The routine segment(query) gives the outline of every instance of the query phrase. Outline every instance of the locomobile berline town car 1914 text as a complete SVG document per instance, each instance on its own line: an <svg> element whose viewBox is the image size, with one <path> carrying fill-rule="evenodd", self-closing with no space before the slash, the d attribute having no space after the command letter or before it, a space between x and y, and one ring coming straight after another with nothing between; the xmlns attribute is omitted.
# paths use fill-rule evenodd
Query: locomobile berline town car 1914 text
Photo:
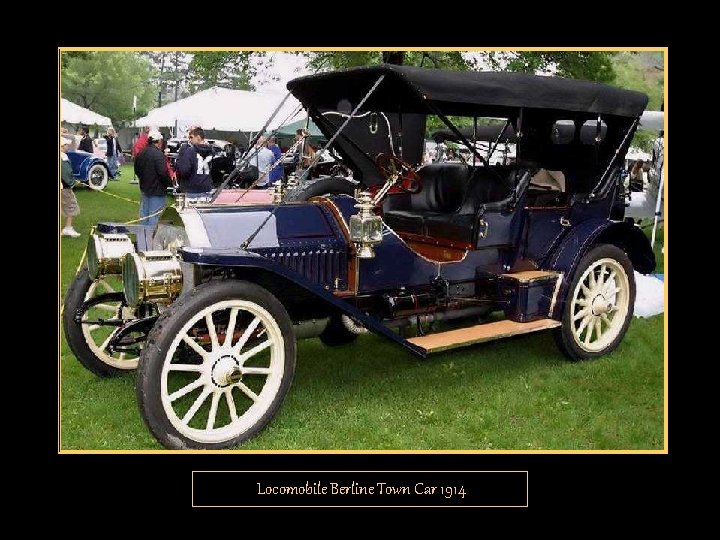
<svg viewBox="0 0 720 540"><path fill-rule="evenodd" d="M327 346L348 343L367 330L383 336L419 356L515 334L553 329L561 351L572 360L601 356L619 345L632 317L635 295L633 268L649 274L656 264L649 242L638 228L623 220L624 206L616 199L623 159L648 99L646 95L592 82L511 73L461 72L381 65L301 77L287 84L352 173L352 178L326 177L304 189L278 191L275 203L250 205L178 204L167 209L155 227L100 222L90 240L86 267L78 273L67 294L63 322L69 346L84 366L102 377L137 368L137 395L142 416L155 437L168 448L231 448L256 435L276 414L294 378L297 339L318 336ZM431 116L442 121L459 142L475 152L467 162L420 165L427 123ZM515 134L515 162L490 164L491 153L509 129ZM495 145L481 153L472 136L484 125L501 126Z"/></svg>

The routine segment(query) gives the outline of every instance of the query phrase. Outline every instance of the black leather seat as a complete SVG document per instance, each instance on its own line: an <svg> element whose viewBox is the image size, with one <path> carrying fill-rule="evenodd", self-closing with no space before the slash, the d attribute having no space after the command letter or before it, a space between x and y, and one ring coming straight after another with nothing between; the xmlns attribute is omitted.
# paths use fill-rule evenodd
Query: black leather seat
<svg viewBox="0 0 720 540"><path fill-rule="evenodd" d="M438 163L424 166L417 171L423 182L423 188L420 193L414 194L393 195L387 198L384 211L384 220L392 228L398 231L421 235L426 235L425 221L428 217L445 215L455 212L463 202L470 175L470 167L460 163Z"/></svg>
<svg viewBox="0 0 720 540"><path fill-rule="evenodd" d="M506 200L511 194L513 190L512 174L503 176L486 169L477 169L470 181L463 203L457 211L451 214L443 214L428 216L425 221L425 229L428 236L468 243L474 243L476 238L476 227L481 207L490 205Z"/></svg>

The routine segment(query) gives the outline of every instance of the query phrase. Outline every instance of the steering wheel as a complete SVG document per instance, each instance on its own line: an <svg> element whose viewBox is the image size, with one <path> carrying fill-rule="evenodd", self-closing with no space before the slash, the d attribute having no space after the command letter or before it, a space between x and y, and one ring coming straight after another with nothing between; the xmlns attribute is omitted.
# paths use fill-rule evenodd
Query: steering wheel
<svg viewBox="0 0 720 540"><path fill-rule="evenodd" d="M375 162L376 166L385 179L387 180L394 176L398 176L394 183L403 191L413 194L419 193L423 186L422 181L412 165L405 161L393 155L381 153L377 155Z"/></svg>

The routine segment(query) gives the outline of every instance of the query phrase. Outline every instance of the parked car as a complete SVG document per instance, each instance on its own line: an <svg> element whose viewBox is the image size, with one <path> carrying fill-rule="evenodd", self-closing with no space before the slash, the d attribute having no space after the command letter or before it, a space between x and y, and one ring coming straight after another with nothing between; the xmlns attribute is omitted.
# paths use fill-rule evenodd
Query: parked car
<svg viewBox="0 0 720 540"><path fill-rule="evenodd" d="M107 142L106 138L96 138L93 142L93 147L94 149L93 154L98 157L104 159L106 158Z"/></svg>
<svg viewBox="0 0 720 540"><path fill-rule="evenodd" d="M88 244L87 265L76 276L66 296L63 322L69 346L83 366L102 377L137 369L136 388L142 418L159 442L170 449L234 447L257 434L277 413L291 385L296 363L296 339L318 336L328 347L351 343L362 333L371 331L420 356L514 335L552 329L561 352L572 361L598 357L618 348L632 318L635 296L634 270L650 274L656 263L647 238L638 228L621 219L611 219L625 153L647 101L647 95L591 82L511 73L461 72L381 65L295 78L288 86L353 173L353 178L326 177L279 203L242 206L187 205L179 198L176 206L167 209L155 227L100 222ZM475 163L433 163L420 167L427 116L439 117L451 131L458 131L448 117L502 117L519 135L514 163L494 163L458 132L458 139L474 152ZM588 142L581 133L587 121L597 126ZM122 275L122 288L112 289Z"/></svg>
<svg viewBox="0 0 720 540"><path fill-rule="evenodd" d="M214 186L219 186L222 182L226 175L230 173L234 169L237 158L235 145L227 141L212 139L207 139L206 142L212 148L213 156L210 165L210 173ZM179 150L182 144L188 144L188 138L170 138L167 142L168 155L170 159L171 164L175 169L175 164Z"/></svg>
<svg viewBox="0 0 720 540"><path fill-rule="evenodd" d="M105 159L84 151L78 150L70 150L66 152L72 167L74 176L77 180L86 185L91 189L99 191L103 190L106 186L109 178L113 177L110 173L109 167Z"/></svg>

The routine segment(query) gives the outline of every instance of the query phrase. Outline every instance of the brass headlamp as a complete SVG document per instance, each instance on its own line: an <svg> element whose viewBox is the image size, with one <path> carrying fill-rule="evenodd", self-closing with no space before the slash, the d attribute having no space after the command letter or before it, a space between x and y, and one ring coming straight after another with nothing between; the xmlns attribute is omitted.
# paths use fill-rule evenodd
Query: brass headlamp
<svg viewBox="0 0 720 540"><path fill-rule="evenodd" d="M134 307L141 303L149 302L162 303L170 303L181 293L183 280L180 262L176 255L169 251L144 251L137 253L129 253L125 256L122 269L123 287L125 298L129 306Z"/></svg>
<svg viewBox="0 0 720 540"><path fill-rule="evenodd" d="M125 234L120 234L98 233L90 236L87 248L87 260L88 270L90 278L94 280L103 275L121 275L123 259L126 254L135 252L134 246L130 238Z"/></svg>

